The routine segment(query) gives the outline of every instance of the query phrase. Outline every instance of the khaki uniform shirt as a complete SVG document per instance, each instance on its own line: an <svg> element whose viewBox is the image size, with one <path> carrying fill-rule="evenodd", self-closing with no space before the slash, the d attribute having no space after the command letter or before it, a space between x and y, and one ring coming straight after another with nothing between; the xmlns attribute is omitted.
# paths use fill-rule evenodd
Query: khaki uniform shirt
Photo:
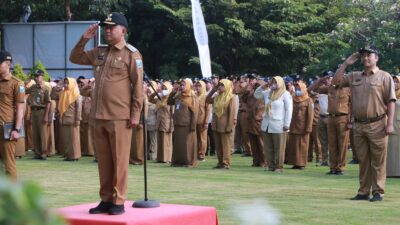
<svg viewBox="0 0 400 225"><path fill-rule="evenodd" d="M102 47L97 47L88 51L83 51L88 40L81 39L71 52L70 61L77 64L86 65L92 65L95 78L95 84L92 99L92 117L96 119L107 120L127 120L131 118L139 120L144 98L143 91L143 66L142 57L138 50L132 46L122 41L114 46Z"/></svg>
<svg viewBox="0 0 400 225"><path fill-rule="evenodd" d="M377 68L369 74L365 74L364 72L353 72L346 76L340 81L340 85L351 88L351 92L352 114L355 119L368 119L375 118L387 113L387 104L391 101L396 99L394 83L392 78L390 74Z"/></svg>
<svg viewBox="0 0 400 225"><path fill-rule="evenodd" d="M314 107L314 114L313 121L312 125L314 126L318 125L318 123L320 116L320 111L319 98L319 94L314 92L310 93L309 94L309 95L312 99Z"/></svg>
<svg viewBox="0 0 400 225"><path fill-rule="evenodd" d="M206 102L206 95L199 97L199 108L197 124L200 125L207 125L209 122L211 114L212 105L207 103Z"/></svg>
<svg viewBox="0 0 400 225"><path fill-rule="evenodd" d="M190 131L194 131L196 128L198 113L199 106L199 102L197 96L192 95L192 97L194 101L194 112L191 111L187 105L180 100L179 96L177 97L172 94L171 94L168 99L168 104L171 105L175 105L175 111L173 115L173 118L174 126L185 126L190 127Z"/></svg>
<svg viewBox="0 0 400 225"><path fill-rule="evenodd" d="M247 121L248 123L248 128L247 132L256 135L261 135L261 126L265 109L265 104L264 99L260 99L260 100L256 99L253 95L250 95L247 100L248 110L247 109L248 115Z"/></svg>
<svg viewBox="0 0 400 225"><path fill-rule="evenodd" d="M45 85L44 84L41 86L37 84L35 84L26 90L26 93L30 95L29 96L27 100L28 105L32 106L30 107L41 108L46 108L47 104L51 102L51 96L50 98L51 89Z"/></svg>
<svg viewBox="0 0 400 225"><path fill-rule="evenodd" d="M7 122L15 122L16 105L19 103L24 103L25 97L25 91L23 83L19 80L10 74L8 74L5 78L0 80L0 123Z"/></svg>
<svg viewBox="0 0 400 225"><path fill-rule="evenodd" d="M312 132L313 116L314 113L313 108L313 102L311 98L309 98L301 102L293 102L293 112L291 124L290 129L290 133L297 134L303 134L310 133Z"/></svg>
<svg viewBox="0 0 400 225"><path fill-rule="evenodd" d="M221 133L229 133L233 131L234 125L234 121L237 117L237 111L238 107L237 104L238 104L235 98L235 94L230 101L230 103L225 107L224 112L221 116L221 117L218 118L214 112L212 116L213 117L212 122L212 127L213 131ZM209 104L213 102L213 98L209 101L205 101L209 103Z"/></svg>
<svg viewBox="0 0 400 225"><path fill-rule="evenodd" d="M173 117L174 111L173 106L167 105L164 106L157 109L156 110L156 127L157 131L166 132L173 132L174 130L173 121ZM149 97L149 101L152 103L157 104L160 100L154 96L156 96L155 92Z"/></svg>
<svg viewBox="0 0 400 225"><path fill-rule="evenodd" d="M351 97L350 88L346 87L343 87L331 85L329 86L322 86L317 89L317 92L328 95L328 113L337 115L340 114L350 114L350 99Z"/></svg>
<svg viewBox="0 0 400 225"><path fill-rule="evenodd" d="M79 125L82 118L82 99L80 96L76 101L70 104L67 109L64 113L59 119L61 125Z"/></svg>

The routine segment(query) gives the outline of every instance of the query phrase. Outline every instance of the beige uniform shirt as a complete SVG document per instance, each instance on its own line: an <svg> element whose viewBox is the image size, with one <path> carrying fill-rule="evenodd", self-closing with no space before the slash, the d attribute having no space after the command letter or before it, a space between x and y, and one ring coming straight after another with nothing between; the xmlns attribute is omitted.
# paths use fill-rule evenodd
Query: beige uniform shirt
<svg viewBox="0 0 400 225"><path fill-rule="evenodd" d="M328 110L329 114L349 114L350 112L350 99L351 95L350 92L350 88L346 87L335 86L331 85L332 86L322 86L317 89L317 92L324 94L328 94Z"/></svg>
<svg viewBox="0 0 400 225"><path fill-rule="evenodd" d="M394 83L392 78L389 73L386 72L377 68L369 74L365 74L364 72L353 72L346 76L340 81L340 85L351 87L352 114L355 119L368 119L375 118L387 113L387 104L391 101L396 99Z"/></svg>
<svg viewBox="0 0 400 225"><path fill-rule="evenodd" d="M91 116L96 119L107 120L127 120L131 118L139 120L144 97L143 92L143 64L141 55L137 49L123 41L114 46L102 47L97 47L88 51L84 51L84 47L88 40L81 39L72 51L70 57L71 62L83 65L92 65L95 78L95 84L92 99L92 107Z"/></svg>
<svg viewBox="0 0 400 225"><path fill-rule="evenodd" d="M45 85L44 84L41 86L37 84L35 84L26 90L26 93L30 95L29 96L27 100L28 105L32 106L30 107L42 108L46 108L47 104L51 102L51 96L50 98L51 90L51 89Z"/></svg>
<svg viewBox="0 0 400 225"><path fill-rule="evenodd" d="M17 103L24 103L25 97L25 91L23 83L19 80L10 74L8 74L5 78L0 80L0 122L14 122L15 118L16 107Z"/></svg>

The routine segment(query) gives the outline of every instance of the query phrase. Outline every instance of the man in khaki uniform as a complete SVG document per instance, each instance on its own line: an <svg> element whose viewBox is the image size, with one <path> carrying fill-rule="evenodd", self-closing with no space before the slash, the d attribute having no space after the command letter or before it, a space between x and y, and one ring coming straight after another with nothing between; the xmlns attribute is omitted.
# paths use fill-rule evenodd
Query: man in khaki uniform
<svg viewBox="0 0 400 225"><path fill-rule="evenodd" d="M354 121L353 129L355 146L360 160L359 173L360 187L357 195L351 200L368 200L371 189L373 197L369 201L380 201L383 199L386 177L386 163L388 134L392 133L394 129L393 124L394 110L396 97L394 83L390 74L377 68L378 56L378 51L373 47L368 46L361 49L346 59L336 72L332 82L335 85L343 86L351 88L351 102ZM353 72L346 76L344 74L347 66L354 64L360 57L363 64L363 71L359 72Z"/></svg>
<svg viewBox="0 0 400 225"><path fill-rule="evenodd" d="M2 50L0 52L0 157L5 169L5 173L10 176L11 179L16 180L17 178L17 174L15 158L15 149L16 143L19 137L19 132L22 127L22 123L24 106L25 91L23 83L16 78L10 73L10 69L12 57L9 52ZM11 131L9 140L4 140L4 123L14 123L14 127Z"/></svg>
<svg viewBox="0 0 400 225"><path fill-rule="evenodd" d="M51 100L50 96L51 90L49 86L45 85L44 80L44 72L41 70L37 70L34 74L34 78L36 83L29 88L26 89L26 93L30 95L28 96L27 102L31 109L32 116L32 129L33 139L35 154L34 159L45 160L48 154L48 141L49 136L48 131L48 126L50 126L50 115Z"/></svg>
<svg viewBox="0 0 400 225"><path fill-rule="evenodd" d="M331 76L326 76L318 80L313 88L316 92L328 95L328 133L329 155L329 162L330 170L327 174L343 175L346 162L346 156L348 144L348 124L350 117L350 88L344 87L337 85L331 85L330 78L331 80ZM325 83L325 85L321 84Z"/></svg>
<svg viewBox="0 0 400 225"><path fill-rule="evenodd" d="M83 65L93 65L93 70L95 77L95 83L93 95L91 117L94 117L96 156L97 156L100 182L100 195L101 201L98 206L89 210L90 214L107 213L112 215L116 215L124 213L124 204L127 192L128 172L128 166L131 144L132 128L137 127L139 123L139 119L143 102L143 66L142 57L138 50L126 42L124 38L127 32L128 23L124 15L113 12L107 16L104 22L99 25L104 27L105 39L109 45L105 47L97 47L88 51L84 50L86 43L97 34L98 24L93 24L88 28L72 51L70 57L71 62Z"/></svg>

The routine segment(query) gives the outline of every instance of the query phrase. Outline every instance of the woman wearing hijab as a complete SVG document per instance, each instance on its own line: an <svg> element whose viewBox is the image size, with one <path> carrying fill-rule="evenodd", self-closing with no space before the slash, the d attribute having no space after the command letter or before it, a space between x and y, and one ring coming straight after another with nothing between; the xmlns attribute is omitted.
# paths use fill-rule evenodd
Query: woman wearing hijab
<svg viewBox="0 0 400 225"><path fill-rule="evenodd" d="M233 144L231 141L231 136L233 129L234 125L237 121L237 104L234 98L233 89L233 85L231 81L227 79L222 79L210 92L207 96L206 102L213 105L213 115L212 126L214 134L215 147L217 153L218 163L215 169L230 169L231 162L231 148ZM214 96L214 95L218 90L218 95Z"/></svg>
<svg viewBox="0 0 400 225"><path fill-rule="evenodd" d="M164 163L171 162L172 152L172 135L174 130L173 121L173 113L174 111L173 106L168 105L167 102L169 96L173 88L171 83L168 80L162 83L161 90L158 90L158 95L162 98L159 100L155 92L149 96L149 102L156 104L156 119L157 141L157 156L156 161L160 163Z"/></svg>
<svg viewBox="0 0 400 225"><path fill-rule="evenodd" d="M393 80L395 84L396 98L397 99L395 103L394 126L394 132L389 135L388 143L387 160L386 173L387 177L400 177L400 76L393 76Z"/></svg>
<svg viewBox="0 0 400 225"><path fill-rule="evenodd" d="M209 120L210 120L212 105L206 103L206 85L203 81L199 81L195 83L195 92L199 100L199 109L197 122L196 129L197 142L198 158L200 161L204 161L205 159L206 150L207 146L207 133Z"/></svg>
<svg viewBox="0 0 400 225"><path fill-rule="evenodd" d="M290 132L289 145L287 146L287 150L288 164L293 165L292 169L304 169L307 164L308 154L309 140L309 136L312 131L313 115L313 103L312 99L308 96L307 87L303 82L295 83L295 96L293 99L293 113L291 122L290 127Z"/></svg>
<svg viewBox="0 0 400 225"><path fill-rule="evenodd" d="M278 172L282 172L285 154L286 142L286 137L291 123L293 108L293 103L291 94L286 89L284 81L280 76L275 76L271 81L271 85L265 84L257 88L254 94L255 98L264 100L265 104L261 129L263 132L264 154L270 171Z"/></svg>
<svg viewBox="0 0 400 225"><path fill-rule="evenodd" d="M190 79L184 79L179 84L179 91L173 90L168 99L168 105L175 105L174 120L173 147L171 166L195 167L198 163L197 158L196 127L199 104L198 99L192 88L193 85Z"/></svg>
<svg viewBox="0 0 400 225"><path fill-rule="evenodd" d="M61 91L59 97L58 108L60 125L61 137L61 146L63 149L65 157L64 161L77 161L81 156L80 139L80 135L79 126L81 118L81 109L82 111L80 94L76 80L72 78L64 78L64 90Z"/></svg>

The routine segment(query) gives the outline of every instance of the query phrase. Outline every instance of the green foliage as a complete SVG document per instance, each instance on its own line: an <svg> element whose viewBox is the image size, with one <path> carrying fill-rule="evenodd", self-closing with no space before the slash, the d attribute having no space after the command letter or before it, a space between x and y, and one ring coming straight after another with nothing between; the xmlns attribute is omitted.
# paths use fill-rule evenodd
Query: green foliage
<svg viewBox="0 0 400 225"><path fill-rule="evenodd" d="M26 81L28 77L23 70L22 66L19 64L15 64L13 71L13 75L22 81Z"/></svg>
<svg viewBox="0 0 400 225"><path fill-rule="evenodd" d="M31 75L29 76L32 76L36 70L40 70L44 71L44 81L45 81L49 82L51 78L45 67L40 60L36 62L35 66L31 69L29 74Z"/></svg>
<svg viewBox="0 0 400 225"><path fill-rule="evenodd" d="M400 28L399 22L399 0L374 1L370 0L262 0L254 1L220 0L207 1L202 0L201 4L208 31L210 52L213 72L228 74L248 72L257 72L263 75L281 75L297 73L307 76L320 74L327 70L335 70L338 64L346 57L368 43L375 43L381 52L379 66L392 73L399 73L400 43L398 39ZM0 22L17 22L23 5L29 3L32 9L31 21L55 21L64 20L65 14L64 10L69 2L72 13L72 20L102 20L111 10L125 13L129 23L128 41L137 47L142 52L146 72L153 77L160 77L172 73L176 76L187 76L187 74L200 74L200 66L197 59L198 53L193 32L190 0L139 0L135 1L123 0L72 0L68 1L54 0L21 1L11 0L0 1Z"/></svg>
<svg viewBox="0 0 400 225"><path fill-rule="evenodd" d="M43 200L41 189L35 184L31 182L21 183L15 183L11 182L6 178L0 175L0 224L15 225L62 225L66 224L62 218L49 211L47 203Z"/></svg>

